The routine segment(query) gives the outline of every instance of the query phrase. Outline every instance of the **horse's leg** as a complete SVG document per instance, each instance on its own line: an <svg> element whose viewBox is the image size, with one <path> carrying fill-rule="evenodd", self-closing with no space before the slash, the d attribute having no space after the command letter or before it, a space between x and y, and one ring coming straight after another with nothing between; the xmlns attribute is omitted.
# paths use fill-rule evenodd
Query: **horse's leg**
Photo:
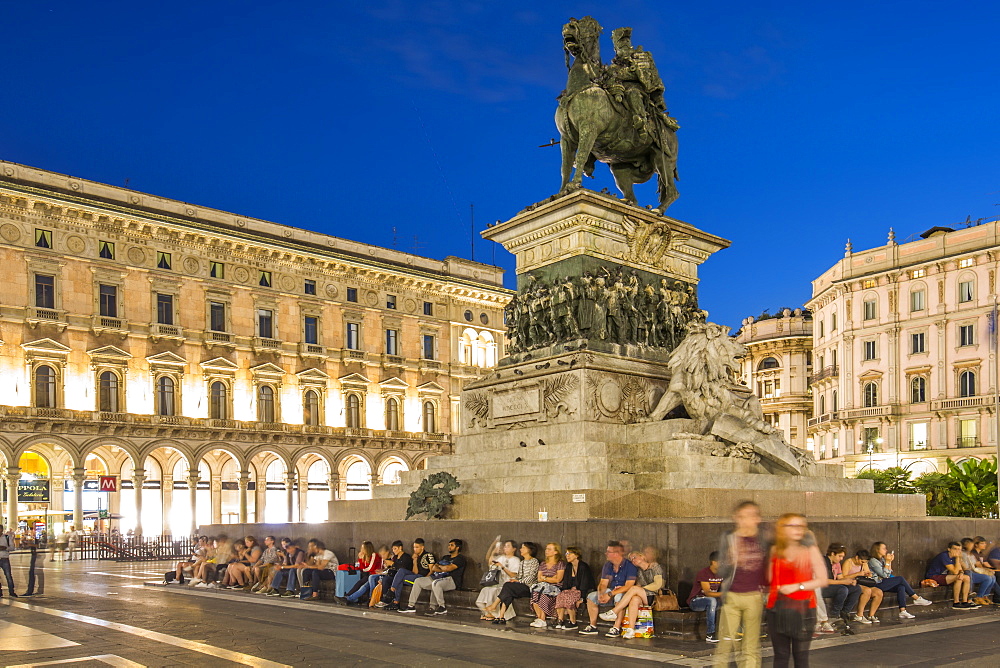
<svg viewBox="0 0 1000 668"><path fill-rule="evenodd" d="M671 140L665 150L659 151L655 162L658 180L659 205L656 210L662 213L680 196L675 182L676 178L677 146L676 136L672 131L670 135Z"/></svg>
<svg viewBox="0 0 1000 668"><path fill-rule="evenodd" d="M562 180L560 188L560 193L564 193L568 191L568 186L573 170L573 163L576 151L575 143L571 140L569 132L563 132L560 142L561 158L561 174Z"/></svg>
<svg viewBox="0 0 1000 668"><path fill-rule="evenodd" d="M612 163L610 166L615 182L618 188L622 193L626 201L633 204L638 205L634 192L634 180L631 166L620 163Z"/></svg>

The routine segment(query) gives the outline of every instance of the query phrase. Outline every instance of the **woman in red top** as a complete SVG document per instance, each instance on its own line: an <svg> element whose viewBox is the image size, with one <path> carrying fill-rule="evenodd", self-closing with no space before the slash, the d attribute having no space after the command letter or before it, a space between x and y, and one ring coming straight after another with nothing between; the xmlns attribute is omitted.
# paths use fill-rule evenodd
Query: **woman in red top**
<svg viewBox="0 0 1000 668"><path fill-rule="evenodd" d="M767 602L767 626L774 654L773 661L774 668L784 668L788 666L790 656L794 657L795 668L808 667L808 651L816 618L816 591L826 584L827 578L825 563L813 539L805 545L803 540L807 533L807 522L805 516L791 513L782 515L777 521L775 545L771 548L768 568L769 584Z"/></svg>
<svg viewBox="0 0 1000 668"><path fill-rule="evenodd" d="M351 597L368 584L369 578L372 575L380 572L382 567L382 558L376 551L372 542L364 540L358 552L358 558L355 568L360 571L360 578L347 594L347 598L351 601Z"/></svg>

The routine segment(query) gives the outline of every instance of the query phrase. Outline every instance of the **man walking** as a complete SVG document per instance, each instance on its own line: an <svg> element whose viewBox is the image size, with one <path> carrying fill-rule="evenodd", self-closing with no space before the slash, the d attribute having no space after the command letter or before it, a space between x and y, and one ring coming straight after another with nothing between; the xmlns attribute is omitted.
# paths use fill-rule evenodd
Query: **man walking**
<svg viewBox="0 0 1000 668"><path fill-rule="evenodd" d="M4 527L0 524L0 570L2 570L6 578L9 595L14 598L19 597L16 593L11 569L10 558L10 553L13 548L14 543L13 530L4 531ZM2 596L2 584L0 584L0 596Z"/></svg>
<svg viewBox="0 0 1000 668"><path fill-rule="evenodd" d="M737 635L742 625L743 633L742 653L738 664L743 668L758 668L761 664L760 637L763 602L761 591L764 579L767 549L760 536L759 528L761 517L758 504L752 501L744 501L736 506L733 513L735 529L723 537L719 548L720 562L719 573L724 578L721 586L722 604L720 619L721 640L713 657L713 666L720 668L729 666L731 656L736 649Z"/></svg>

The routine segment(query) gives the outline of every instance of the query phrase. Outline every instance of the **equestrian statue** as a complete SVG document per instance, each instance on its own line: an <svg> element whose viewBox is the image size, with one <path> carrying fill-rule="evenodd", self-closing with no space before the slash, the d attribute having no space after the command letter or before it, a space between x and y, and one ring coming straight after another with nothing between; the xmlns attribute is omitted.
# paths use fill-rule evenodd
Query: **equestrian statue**
<svg viewBox="0 0 1000 668"><path fill-rule="evenodd" d="M655 172L658 177L658 212L663 213L677 197L677 122L668 115L663 97L664 88L650 53L631 44L632 28L625 27L614 30L611 35L616 54L610 66L603 64L600 57L599 37L603 28L590 16L578 20L573 17L563 28L563 42L568 72L567 88L561 93L555 119L561 136L562 184L559 195L563 195L582 188L582 175L592 176L596 161L608 163L618 187L627 202L637 205L633 184L647 182Z"/></svg>

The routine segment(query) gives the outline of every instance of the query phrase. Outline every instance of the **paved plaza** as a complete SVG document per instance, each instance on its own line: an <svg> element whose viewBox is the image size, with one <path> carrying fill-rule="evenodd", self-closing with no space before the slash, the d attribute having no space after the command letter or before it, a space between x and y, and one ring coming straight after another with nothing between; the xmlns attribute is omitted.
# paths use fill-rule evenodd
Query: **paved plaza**
<svg viewBox="0 0 1000 668"><path fill-rule="evenodd" d="M453 611L445 617L414 616L229 592L197 590L178 586L146 586L167 568L167 563L118 564L111 562L87 561L48 564L45 596L17 599L3 598L0 607L0 665L148 666L221 665L282 666L489 666L530 664L537 666L595 666L621 662L629 665L710 666L710 646L661 638L653 640L613 640L531 629L521 622L499 631L467 612ZM989 609L957 614L937 604L917 620L903 624L888 622L850 637L827 637L813 642L812 664L818 666L957 666L981 664L1000 654L1000 612ZM25 573L15 560L15 577L23 587Z"/></svg>

